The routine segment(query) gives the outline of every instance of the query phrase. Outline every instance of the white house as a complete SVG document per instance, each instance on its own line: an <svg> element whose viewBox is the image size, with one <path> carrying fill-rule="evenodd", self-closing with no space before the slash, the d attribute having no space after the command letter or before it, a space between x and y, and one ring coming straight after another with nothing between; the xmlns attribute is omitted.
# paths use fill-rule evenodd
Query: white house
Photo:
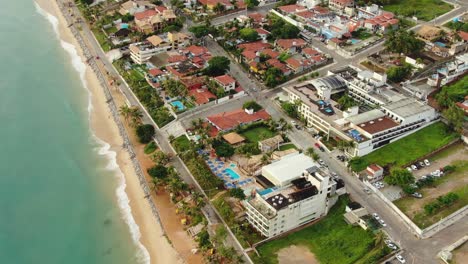
<svg viewBox="0 0 468 264"><path fill-rule="evenodd" d="M225 74L225 75L218 76L213 79L223 88L225 92L228 92L235 89L236 85L236 82L234 78L233 78L229 75Z"/></svg>

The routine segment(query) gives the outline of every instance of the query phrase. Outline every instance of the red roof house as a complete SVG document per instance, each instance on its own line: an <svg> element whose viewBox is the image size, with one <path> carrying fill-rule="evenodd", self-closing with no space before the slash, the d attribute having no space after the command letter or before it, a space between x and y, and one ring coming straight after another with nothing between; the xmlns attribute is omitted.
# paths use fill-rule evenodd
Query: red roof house
<svg viewBox="0 0 468 264"><path fill-rule="evenodd" d="M240 109L229 112L225 112L213 115L207 117L208 122L218 129L220 131L228 131L233 129L240 125L252 123L257 121L266 120L270 119L270 115L263 109L259 111L255 112L247 113L244 109Z"/></svg>

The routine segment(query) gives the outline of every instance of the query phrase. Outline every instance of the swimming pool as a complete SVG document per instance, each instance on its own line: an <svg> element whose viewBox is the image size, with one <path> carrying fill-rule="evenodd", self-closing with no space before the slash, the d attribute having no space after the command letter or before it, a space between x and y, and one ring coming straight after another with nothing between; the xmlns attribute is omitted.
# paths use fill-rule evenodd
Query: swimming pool
<svg viewBox="0 0 468 264"><path fill-rule="evenodd" d="M277 188L272 187L273 188L263 189L265 190L256 191L262 196L263 196L272 192Z"/></svg>
<svg viewBox="0 0 468 264"><path fill-rule="evenodd" d="M229 168L225 169L225 172L229 175L232 180L236 180L240 179L240 177L236 172Z"/></svg>
<svg viewBox="0 0 468 264"><path fill-rule="evenodd" d="M361 41L358 39L351 39L351 44L353 44L353 45L358 43Z"/></svg>
<svg viewBox="0 0 468 264"><path fill-rule="evenodd" d="M185 107L181 101L177 100L170 103L170 104L176 108L176 110L181 111L185 109Z"/></svg>
<svg viewBox="0 0 468 264"><path fill-rule="evenodd" d="M441 47L446 47L446 45L444 43L440 42L435 42L433 43Z"/></svg>

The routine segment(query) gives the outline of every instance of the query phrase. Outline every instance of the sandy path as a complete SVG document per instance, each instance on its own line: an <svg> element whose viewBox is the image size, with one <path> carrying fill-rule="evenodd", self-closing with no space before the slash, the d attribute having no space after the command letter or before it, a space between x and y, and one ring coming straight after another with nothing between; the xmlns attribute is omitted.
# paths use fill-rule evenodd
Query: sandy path
<svg viewBox="0 0 468 264"><path fill-rule="evenodd" d="M278 260L279 264L319 264L319 263L312 252L306 247L304 246L299 246L293 245L286 248L281 249L278 253Z"/></svg>
<svg viewBox="0 0 468 264"><path fill-rule="evenodd" d="M127 185L125 190L130 200L130 205L132 213L141 233L140 241L149 252L151 263L159 264L174 263L182 263L180 256L165 237L162 227L157 222L151 211L149 204L145 199L143 190L140 185L128 154L122 147L123 140L119 134L117 126L111 117L102 88L93 71L87 66L86 75L88 87L92 95L93 110L92 115L91 125L96 135L101 139L107 142L111 146L111 150L117 152L117 161L125 177L126 185ZM85 61L83 54L79 47L70 30L65 26L67 24L54 0L37 0L37 3L45 10L59 19L59 30L61 39L74 45L78 50L83 61Z"/></svg>

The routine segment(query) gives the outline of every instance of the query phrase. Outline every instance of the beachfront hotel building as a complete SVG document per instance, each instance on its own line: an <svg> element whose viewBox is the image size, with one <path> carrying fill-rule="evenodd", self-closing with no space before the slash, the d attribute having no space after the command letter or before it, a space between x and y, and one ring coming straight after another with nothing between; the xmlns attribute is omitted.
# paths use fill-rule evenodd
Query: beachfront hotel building
<svg viewBox="0 0 468 264"><path fill-rule="evenodd" d="M385 145L412 133L432 123L438 119L438 115L435 109L422 102L394 91L386 82L386 76L367 71L358 71L354 69L348 68L343 70L339 70L325 77L283 88L287 94L289 102L299 102L298 112L305 120L307 126L325 134L327 138L331 136L344 140L354 142L355 147L346 151L349 156L363 156ZM342 111L337 107L338 103L332 100L333 94L346 93L359 103L359 106L355 106Z"/></svg>
<svg viewBox="0 0 468 264"><path fill-rule="evenodd" d="M154 35L147 38L146 41L132 44L129 46L130 54L131 59L137 64L143 64L149 61L152 57L156 55L167 51L172 48L172 45L167 38L156 35Z"/></svg>
<svg viewBox="0 0 468 264"><path fill-rule="evenodd" d="M246 212L248 222L265 237L273 237L304 225L325 216L329 210L336 202L339 194L345 194L344 184L340 181L338 183L330 177L328 173L323 170L309 157L303 154L295 153L288 155L277 161L263 167L258 182L265 186L264 190L255 192L243 202Z"/></svg>

